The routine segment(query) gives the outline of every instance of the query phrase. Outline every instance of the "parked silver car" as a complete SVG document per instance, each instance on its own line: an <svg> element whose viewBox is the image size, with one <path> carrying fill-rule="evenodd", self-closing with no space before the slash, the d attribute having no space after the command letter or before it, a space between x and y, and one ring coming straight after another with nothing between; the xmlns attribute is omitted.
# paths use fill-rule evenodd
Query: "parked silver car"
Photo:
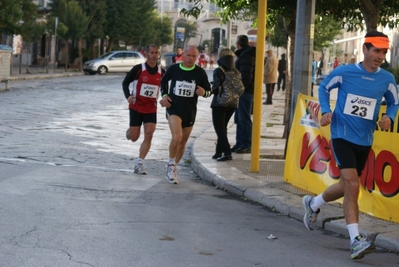
<svg viewBox="0 0 399 267"><path fill-rule="evenodd" d="M129 72L134 65L139 64L145 62L145 58L140 52L136 51L114 51L103 54L99 58L87 61L83 64L83 69L86 74L93 74L97 73L103 75L109 72L125 72L125 73Z"/></svg>

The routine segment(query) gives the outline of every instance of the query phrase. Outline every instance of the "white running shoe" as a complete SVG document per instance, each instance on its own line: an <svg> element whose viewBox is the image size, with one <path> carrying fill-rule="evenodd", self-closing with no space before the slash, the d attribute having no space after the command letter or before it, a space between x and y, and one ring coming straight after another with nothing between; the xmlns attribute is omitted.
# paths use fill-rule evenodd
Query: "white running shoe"
<svg viewBox="0 0 399 267"><path fill-rule="evenodd" d="M137 163L134 167L134 173L139 174L145 175L147 174L145 170L144 169L143 164L139 163Z"/></svg>
<svg viewBox="0 0 399 267"><path fill-rule="evenodd" d="M166 175L166 179L172 184L177 184L178 182L178 180L176 174L177 169L175 164L168 164L167 169Z"/></svg>
<svg viewBox="0 0 399 267"><path fill-rule="evenodd" d="M308 195L305 195L302 200L303 205L305 212L305 213L303 221L307 229L312 230L313 230L316 228L317 224L317 218L318 214L320 211L320 209L319 209L315 212L311 209L310 205L313 199L313 197Z"/></svg>
<svg viewBox="0 0 399 267"><path fill-rule="evenodd" d="M376 246L375 245L372 241L368 241L366 237L359 236L357 237L356 237L354 241L351 245L351 259L355 259L354 260L363 258L364 256L365 255L373 252L376 250Z"/></svg>

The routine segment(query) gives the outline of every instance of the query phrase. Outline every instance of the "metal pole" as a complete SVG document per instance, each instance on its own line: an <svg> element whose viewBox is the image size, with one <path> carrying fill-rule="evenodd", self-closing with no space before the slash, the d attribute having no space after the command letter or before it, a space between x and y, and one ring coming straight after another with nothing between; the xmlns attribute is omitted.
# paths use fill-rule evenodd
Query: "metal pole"
<svg viewBox="0 0 399 267"><path fill-rule="evenodd" d="M54 62L53 73L57 72L56 71L58 60L58 49L57 45L58 47L57 37L58 21L58 17L55 18L55 23L54 28L55 28L54 32L55 40L55 46L54 51L55 49L54 56Z"/></svg>
<svg viewBox="0 0 399 267"><path fill-rule="evenodd" d="M311 83L311 58L313 49L314 29L315 0L298 0L297 6L295 40L294 59L293 69L292 90L292 95L290 119L290 126L292 123L293 117L297 100L299 93L304 94L309 94Z"/></svg>
<svg viewBox="0 0 399 267"><path fill-rule="evenodd" d="M220 34L219 39L220 37L219 44L219 50L221 46L222 48L222 25L220 20Z"/></svg>
<svg viewBox="0 0 399 267"><path fill-rule="evenodd" d="M227 24L227 48L231 48L231 20L229 20Z"/></svg>
<svg viewBox="0 0 399 267"><path fill-rule="evenodd" d="M163 11L164 7L164 1L162 0L161 3L161 21L163 24L163 17L164 9Z"/></svg>
<svg viewBox="0 0 399 267"><path fill-rule="evenodd" d="M262 100L263 77L264 67L263 63L264 61L265 41L266 31L266 22L267 4L267 0L265 1L258 1L258 20L257 39L256 60L254 97L253 120L252 134L251 149L251 153L250 172L258 172L259 170L260 140L261 126Z"/></svg>

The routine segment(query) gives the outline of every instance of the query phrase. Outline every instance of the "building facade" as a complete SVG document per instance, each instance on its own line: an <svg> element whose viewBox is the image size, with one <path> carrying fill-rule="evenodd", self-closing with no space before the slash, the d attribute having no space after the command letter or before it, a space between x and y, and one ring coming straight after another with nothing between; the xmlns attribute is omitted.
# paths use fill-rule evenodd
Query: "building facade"
<svg viewBox="0 0 399 267"><path fill-rule="evenodd" d="M216 53L220 46L230 47L235 45L236 36L244 34L249 36L251 45L256 45L256 30L253 29L252 22L245 22L233 20L226 24L222 24L220 19L216 13L222 9L215 4L204 1L202 3L203 8L198 18L183 16L180 12L183 8L190 9L193 7L193 3L189 2L186 0L157 0L158 6L158 11L161 16L167 16L172 19L174 43L163 47L163 53L173 52L178 46L193 45L203 47L206 53ZM179 27L180 23L193 23L195 22L197 26L197 36L187 40ZM207 45L202 45L205 40Z"/></svg>

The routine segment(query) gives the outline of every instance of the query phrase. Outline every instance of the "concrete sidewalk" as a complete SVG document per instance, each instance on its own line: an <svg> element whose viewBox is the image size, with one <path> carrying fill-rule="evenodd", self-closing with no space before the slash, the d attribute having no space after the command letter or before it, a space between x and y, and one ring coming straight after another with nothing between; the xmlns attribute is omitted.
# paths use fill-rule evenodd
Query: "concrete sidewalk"
<svg viewBox="0 0 399 267"><path fill-rule="evenodd" d="M22 66L21 69L21 73L19 73L19 67L14 66L10 75L10 81L20 80L39 79L43 79L63 77L77 76L84 75L84 73L74 69L68 69L66 72L64 68L58 68L54 69L53 67L49 67L47 70L45 66L41 67L37 67L35 66L29 67L29 69L30 73L26 73L26 66Z"/></svg>
<svg viewBox="0 0 399 267"><path fill-rule="evenodd" d="M243 199L259 203L271 210L298 220L302 222L304 214L302 199L303 195L311 193L293 186L283 181L285 161L283 158L286 140L282 139L284 127L282 126L285 102L285 92L275 92L273 105L263 105L262 110L261 144L260 151L260 167L258 173L249 172L251 155L233 153L233 161L217 162L211 158L215 151L216 135L212 127L196 139L191 156L193 170L203 179L209 181L219 188L230 192L239 196ZM361 213L359 223L361 234L366 234L375 239L375 244L379 247L394 251L399 251L399 225L372 217ZM318 217L318 227L343 235L349 236L343 214L343 210L340 203L324 205ZM235 125L232 118L228 128L230 145L235 143ZM308 230L303 226L304 232Z"/></svg>
<svg viewBox="0 0 399 267"><path fill-rule="evenodd" d="M3 86L0 82L0 90L10 89L12 88L12 82L15 81L22 80L45 79L58 78L65 77L80 76L85 74L77 70L69 70L65 72L64 68L50 68L46 69L45 67L36 67L34 66L29 68L30 73L26 73L26 66L21 66L21 70L17 67L14 66L11 71L7 85L5 82Z"/></svg>
<svg viewBox="0 0 399 267"><path fill-rule="evenodd" d="M285 102L285 93L280 91L274 94L273 105L262 105L261 145L260 150L260 168L258 173L249 172L251 154L233 154L233 161L217 162L211 158L215 151L216 135L212 127L195 139L191 156L192 168L201 178L212 183L221 189L228 191L241 197L261 204L271 210L298 220L302 221L304 213L302 205L302 196L311 193L293 186L283 181L283 177L285 162L283 158L286 140L282 138L284 128L282 124ZM379 247L399 252L399 225L374 218L361 213L359 224L361 233L370 235L375 237L375 244ZM342 208L338 203L325 205L318 217L318 227L347 236L347 230ZM63 69L49 70L49 73L38 69L30 74L25 74L25 68L20 75L18 69L14 68L13 73L10 77L10 81L34 79L44 79L84 75L84 73L75 71L67 72ZM235 125L232 118L228 128L230 144L235 142ZM11 82L8 88L13 88ZM308 230L303 226L304 232Z"/></svg>

